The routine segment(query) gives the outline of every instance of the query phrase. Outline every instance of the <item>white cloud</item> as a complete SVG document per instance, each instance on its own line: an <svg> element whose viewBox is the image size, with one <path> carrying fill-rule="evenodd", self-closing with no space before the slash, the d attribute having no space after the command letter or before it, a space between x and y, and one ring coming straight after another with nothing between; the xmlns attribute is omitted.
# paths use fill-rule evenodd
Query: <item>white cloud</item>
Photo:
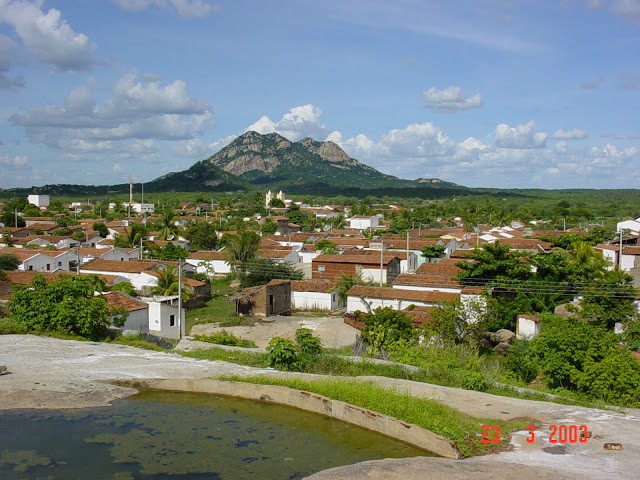
<svg viewBox="0 0 640 480"><path fill-rule="evenodd" d="M588 80L584 81L581 83L581 87L585 89L596 89L600 87L604 82L605 81L605 77L601 75L594 80Z"/></svg>
<svg viewBox="0 0 640 480"><path fill-rule="evenodd" d="M36 55L40 61L50 64L59 71L85 71L91 69L97 62L94 56L95 45L84 34L75 32L61 16L61 11L52 8L45 13L41 10L42 2L40 1L33 3L22 0L0 0L0 23L6 23L12 26L29 51Z"/></svg>
<svg viewBox="0 0 640 480"><path fill-rule="evenodd" d="M12 157L5 155L0 155L0 165L6 167L21 168L28 166L27 156L16 156Z"/></svg>
<svg viewBox="0 0 640 480"><path fill-rule="evenodd" d="M41 107L32 107L25 112L10 116L9 121L15 125L24 126L33 142L59 147L61 142L76 140L91 142L134 139L161 139L184 140L192 138L212 116L212 109L205 101L191 98L183 81L179 80L164 86L157 82L137 82L135 73L126 73L116 84L113 89L113 97L100 106L96 105L91 89L86 86L79 87L70 92L65 99L64 107L49 105Z"/></svg>
<svg viewBox="0 0 640 480"><path fill-rule="evenodd" d="M502 148L519 149L531 149L542 148L546 146L547 133L535 132L535 123L532 121L524 125L519 125L516 127L510 127L506 124L499 124L494 131L494 137L495 145Z"/></svg>
<svg viewBox="0 0 640 480"><path fill-rule="evenodd" d="M635 75L630 72L625 72L620 75L620 82L623 89L628 90L640 90L640 76Z"/></svg>
<svg viewBox="0 0 640 480"><path fill-rule="evenodd" d="M0 89L10 89L18 87L24 87L25 83L24 78L20 75L11 77L6 74L10 70L12 57L13 56L16 45L10 38L0 34Z"/></svg>
<svg viewBox="0 0 640 480"><path fill-rule="evenodd" d="M123 169L122 168L118 163L115 163L112 168L113 172L117 173L121 173Z"/></svg>
<svg viewBox="0 0 640 480"><path fill-rule="evenodd" d="M568 131L561 129L556 130L553 134L551 138L555 139L566 140L582 139L587 138L588 135L586 131L578 128L573 128L572 130Z"/></svg>
<svg viewBox="0 0 640 480"><path fill-rule="evenodd" d="M212 5L208 2L204 0L112 0L114 4L127 11L141 11L153 6L175 10L181 16L186 18L191 17L204 17L219 9L217 6Z"/></svg>
<svg viewBox="0 0 640 480"><path fill-rule="evenodd" d="M611 11L616 15L632 22L640 25L640 1L636 0L613 0L611 3Z"/></svg>
<svg viewBox="0 0 640 480"><path fill-rule="evenodd" d="M184 141L180 141L175 143L172 148L172 153L181 157L203 159L213 155L232 142L238 136L232 135L222 138L217 141L210 143L205 143L198 139L192 139Z"/></svg>
<svg viewBox="0 0 640 480"><path fill-rule="evenodd" d="M563 141L559 141L561 142L557 142L554 146L554 151L558 153L567 153L568 151L568 146L567 142Z"/></svg>
<svg viewBox="0 0 640 480"><path fill-rule="evenodd" d="M460 87L455 86L451 86L444 89L438 90L434 87L429 88L428 90L423 92L424 101L427 107L443 113L448 113L455 112L472 108L478 108L483 106L483 101L480 93L478 92L469 97L463 96L460 92Z"/></svg>
<svg viewBox="0 0 640 480"><path fill-rule="evenodd" d="M616 147L608 143L605 147L602 148L592 147L589 153L591 158L590 165L594 167L611 168L621 166L625 162L633 158L638 153L638 149L635 147L630 147L626 149L620 150Z"/></svg>
<svg viewBox="0 0 640 480"><path fill-rule="evenodd" d="M476 139L472 137L470 137L458 144L459 147L466 150L484 150L490 148L489 146Z"/></svg>
<svg viewBox="0 0 640 480"><path fill-rule="evenodd" d="M322 112L319 108L309 104L305 105L294 107L277 122L272 121L269 117L263 116L256 122L245 129L245 131L255 131L262 134L273 133L277 133L292 141L296 141L304 137L310 137L316 139L323 139L327 137L330 132L319 120Z"/></svg>

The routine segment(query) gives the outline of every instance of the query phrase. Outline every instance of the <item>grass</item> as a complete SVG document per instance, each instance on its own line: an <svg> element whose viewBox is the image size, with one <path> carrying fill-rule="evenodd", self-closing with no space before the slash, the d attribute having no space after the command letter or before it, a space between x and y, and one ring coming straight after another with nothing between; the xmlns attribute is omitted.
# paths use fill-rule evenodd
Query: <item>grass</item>
<svg viewBox="0 0 640 480"><path fill-rule="evenodd" d="M497 445L505 449L509 444L509 432L523 429L528 424L524 421L503 421L473 417L433 400L413 397L400 391L384 389L372 383L368 383L340 380L323 380L311 381L296 379L273 378L261 376L251 377L233 377L220 377L220 379L238 381L259 384L278 385L311 392L378 412L429 430L455 442L466 457L495 451ZM489 443L481 443L481 427L483 425L498 425L500 429L500 444Z"/></svg>
<svg viewBox="0 0 640 480"><path fill-rule="evenodd" d="M295 310L291 312L291 316L315 317L326 317L330 314L326 311L297 311Z"/></svg>
<svg viewBox="0 0 640 480"><path fill-rule="evenodd" d="M185 328L188 335L193 325L204 323L212 323L223 322L233 313L235 309L233 304L227 302L226 295L234 290L226 283L219 280L211 284L212 292L212 298L202 307L186 311L186 321Z"/></svg>
<svg viewBox="0 0 640 480"><path fill-rule="evenodd" d="M178 351L177 353L185 357L203 359L215 361L225 361L242 365L264 368L269 366L268 358L266 353L253 352L247 351L236 351L226 350L219 348L210 348L212 349L188 351Z"/></svg>
<svg viewBox="0 0 640 480"><path fill-rule="evenodd" d="M124 345L149 350L166 352L167 350L151 342L146 341L142 339L137 335L118 335L113 338L105 340L106 343L110 343Z"/></svg>

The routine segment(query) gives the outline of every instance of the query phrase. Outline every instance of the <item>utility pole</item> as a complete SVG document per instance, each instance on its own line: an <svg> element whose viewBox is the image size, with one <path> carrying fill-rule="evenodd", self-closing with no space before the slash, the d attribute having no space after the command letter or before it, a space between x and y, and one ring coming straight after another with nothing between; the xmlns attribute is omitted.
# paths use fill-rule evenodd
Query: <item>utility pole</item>
<svg viewBox="0 0 640 480"><path fill-rule="evenodd" d="M180 330L180 336L181 340L186 335L186 331L183 319L182 318L182 299L181 295L182 291L182 276L181 272L182 270L182 266L181 257L178 260L178 319L178 323Z"/></svg>
<svg viewBox="0 0 640 480"><path fill-rule="evenodd" d="M621 260L623 249L623 230L624 229L620 228L619 251L618 254L618 270L621 270Z"/></svg>
<svg viewBox="0 0 640 480"><path fill-rule="evenodd" d="M406 247L407 265L407 273L410 273L410 267L409 269L410 264L409 255L409 231L407 231L407 243Z"/></svg>
<svg viewBox="0 0 640 480"><path fill-rule="evenodd" d="M382 239L381 240L381 246L380 265L380 287L384 286L383 285L383 259L384 243Z"/></svg>

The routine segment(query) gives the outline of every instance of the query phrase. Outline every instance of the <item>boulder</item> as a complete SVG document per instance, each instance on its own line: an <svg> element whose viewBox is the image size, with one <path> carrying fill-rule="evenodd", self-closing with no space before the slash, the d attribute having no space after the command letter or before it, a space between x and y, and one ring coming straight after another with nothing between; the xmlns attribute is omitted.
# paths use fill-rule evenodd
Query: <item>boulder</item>
<svg viewBox="0 0 640 480"><path fill-rule="evenodd" d="M490 339L492 343L497 344L505 342L509 344L514 337L515 337L515 333L509 330L505 329L501 329L491 335Z"/></svg>
<svg viewBox="0 0 640 480"><path fill-rule="evenodd" d="M484 338L483 338L479 340L478 345L481 347L488 347L492 346L492 344L488 339Z"/></svg>
<svg viewBox="0 0 640 480"><path fill-rule="evenodd" d="M496 355L506 356L509 351L510 347L510 344L506 342L500 342L499 344L495 346L493 350Z"/></svg>
<svg viewBox="0 0 640 480"><path fill-rule="evenodd" d="M0 375L4 375L3 374L7 373L7 367L3 365L0 365Z"/></svg>

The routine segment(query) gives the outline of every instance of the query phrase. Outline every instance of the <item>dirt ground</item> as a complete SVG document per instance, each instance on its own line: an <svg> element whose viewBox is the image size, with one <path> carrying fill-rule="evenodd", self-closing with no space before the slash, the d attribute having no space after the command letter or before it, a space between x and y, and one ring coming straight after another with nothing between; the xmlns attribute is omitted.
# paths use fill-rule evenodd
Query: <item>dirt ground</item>
<svg viewBox="0 0 640 480"><path fill-rule="evenodd" d="M295 332L298 328L307 328L322 340L323 348L339 348L352 345L359 331L351 326L345 324L342 317L331 317L273 316L257 321L253 326L243 326L221 327L216 323L194 325L190 332L191 336L196 335L210 335L223 329L243 339L252 340L259 348L265 348L273 337L280 337L294 340Z"/></svg>

